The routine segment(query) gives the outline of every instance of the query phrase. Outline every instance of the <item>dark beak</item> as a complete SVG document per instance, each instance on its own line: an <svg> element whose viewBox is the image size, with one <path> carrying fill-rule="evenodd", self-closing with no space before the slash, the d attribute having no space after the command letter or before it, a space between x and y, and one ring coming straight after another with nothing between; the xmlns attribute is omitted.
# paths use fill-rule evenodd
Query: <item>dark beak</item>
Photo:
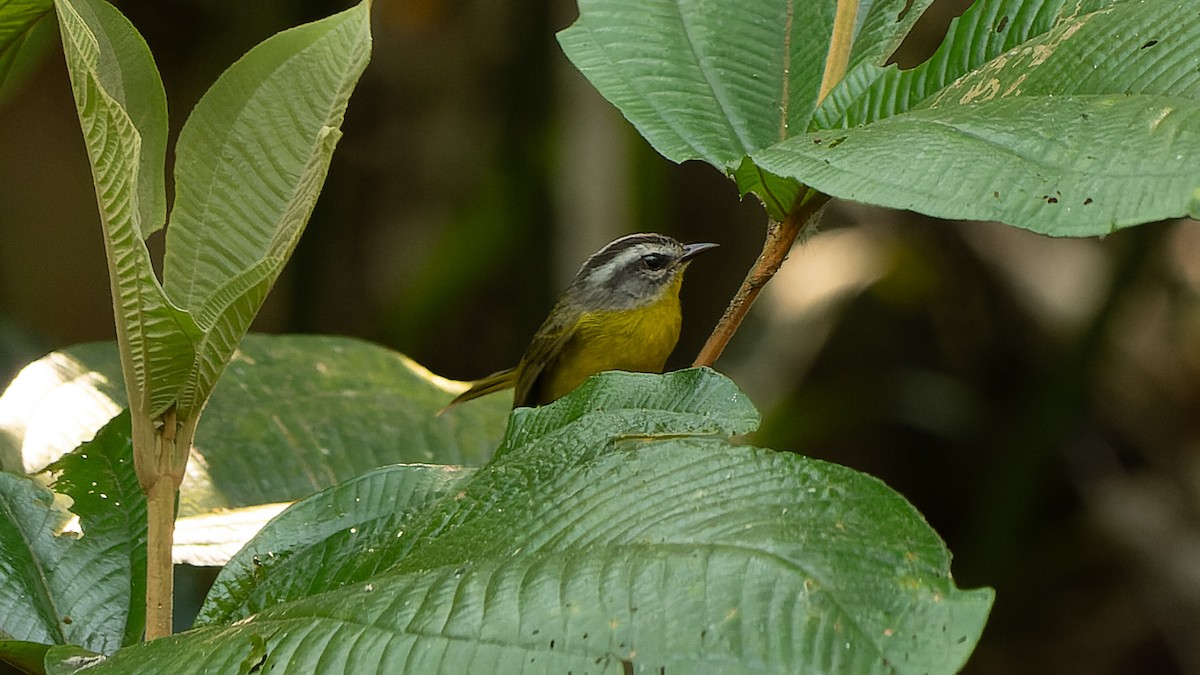
<svg viewBox="0 0 1200 675"><path fill-rule="evenodd" d="M685 245L683 254L680 258L679 262L683 262L687 261L703 252L713 249L719 246L717 243L694 243Z"/></svg>

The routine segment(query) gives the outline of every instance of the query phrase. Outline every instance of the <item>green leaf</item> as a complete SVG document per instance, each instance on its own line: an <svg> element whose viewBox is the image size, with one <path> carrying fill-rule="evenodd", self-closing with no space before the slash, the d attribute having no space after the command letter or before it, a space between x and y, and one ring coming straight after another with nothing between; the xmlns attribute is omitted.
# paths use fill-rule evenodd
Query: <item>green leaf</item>
<svg viewBox="0 0 1200 675"><path fill-rule="evenodd" d="M290 599L298 589L328 587L330 571L337 571L339 578L367 578L387 567L385 554L416 513L432 501L449 493L473 473L473 469L428 465L398 465L380 468L299 501L270 522L221 570L196 620L196 626L220 624Z"/></svg>
<svg viewBox="0 0 1200 675"><path fill-rule="evenodd" d="M855 35L847 73L865 65L881 65L889 59L927 9L933 4L933 0L859 0Z"/></svg>
<svg viewBox="0 0 1200 675"><path fill-rule="evenodd" d="M578 21L558 35L564 52L608 100L618 107L660 153L676 162L700 158L723 170L734 170L746 156L806 129L817 105L837 4L832 0L798 3L787 0L714 2L710 0L655 0L648 2L580 0ZM932 1L876 0L860 3L849 67L883 63Z"/></svg>
<svg viewBox="0 0 1200 675"><path fill-rule="evenodd" d="M413 512L431 500L434 492L447 493L464 482L464 475L427 467L403 466L380 470L300 502L270 525L223 571L201 613L204 623L231 621L271 605L322 589L331 589L370 577L397 564L419 538L421 528L451 516L426 513L414 522ZM661 376L625 373L617 377L591 377L570 396L541 409L522 408L514 411L497 457L518 447L574 435L583 426L636 430L640 434L738 434L751 432L758 424L758 415L743 394L709 370L688 370ZM312 525L313 514L338 513L338 521L322 528ZM299 529L305 532L301 541L289 547L283 543ZM455 537L476 537L470 529L458 531ZM654 404L665 397L667 391L671 397L666 405ZM282 549L308 548L297 555ZM442 501L456 509L457 498ZM408 537L396 537L397 531L415 533ZM498 480L506 480L508 469L500 471ZM257 558L253 565L246 564L246 558Z"/></svg>
<svg viewBox="0 0 1200 675"><path fill-rule="evenodd" d="M124 369L135 376L127 384L131 407L138 411L138 418L157 416L171 405L184 384L199 331L191 317L170 303L156 277L143 239L162 226L165 211L164 166L166 127L165 94L147 46L130 23L111 6L100 0L55 0L65 55L94 179L103 227Z"/></svg>
<svg viewBox="0 0 1200 675"><path fill-rule="evenodd" d="M961 105L917 110L860 127L838 131L813 132L756 154L753 162L767 171L801 180L818 190L857 201L916 211L943 218L998 220L1038 232L1060 236L1103 235L1121 227L1188 214L1195 209L1194 194L1200 183L1200 106L1181 98L1114 95L1110 96L1022 96Z"/></svg>
<svg viewBox="0 0 1200 675"><path fill-rule="evenodd" d="M796 3L785 0L746 2L714 2L710 0L579 0L580 19L557 35L565 54L609 101L616 105L658 152L675 162L699 158L724 170L738 165L742 157L787 137L789 129L804 130L815 106L834 15L832 2Z"/></svg>
<svg viewBox="0 0 1200 675"><path fill-rule="evenodd" d="M748 398L729 380L709 369L680 370L662 375L616 371L587 379L569 396L539 408L519 408L513 411L505 436L495 455L500 456L516 448L543 442L557 442L558 438L573 437L592 425L601 429L600 434L614 436L632 434L645 437L661 435L714 435L731 436L748 434L758 427L761 417Z"/></svg>
<svg viewBox="0 0 1200 675"><path fill-rule="evenodd" d="M1190 0L1154 3L1152 10L1141 3L1126 0L1089 13L1061 15L1051 30L1010 50L937 92L924 105L932 108L1008 97L1066 95L1114 95L1187 98L1200 103L1200 25L1198 21L1180 20L1197 9Z"/></svg>
<svg viewBox="0 0 1200 675"><path fill-rule="evenodd" d="M47 652L44 661L45 674L50 675L71 675L80 671L95 663L102 661L105 657L101 654L73 645L52 646Z"/></svg>
<svg viewBox="0 0 1200 675"><path fill-rule="evenodd" d="M168 228L163 283L170 297L194 314L205 335L197 349L193 372L178 406L182 415L198 412L299 239L317 198L337 142L348 99L370 56L369 4L364 2L337 15L280 33L258 45L225 72L199 102L182 129L177 146L176 199Z"/></svg>
<svg viewBox="0 0 1200 675"><path fill-rule="evenodd" d="M36 27L53 9L53 0L9 0L0 6L0 88L4 84L22 48Z"/></svg>
<svg viewBox="0 0 1200 675"><path fill-rule="evenodd" d="M499 441L510 406L501 396L484 399L436 415L462 386L442 380L396 352L358 340L323 336L270 336L246 335L211 399L197 431L194 455L181 489L180 515L193 515L211 510L294 500L382 465L395 462L482 465ZM0 456L17 457L12 465L34 472L90 436L124 405L119 362L113 343L93 343L50 354L22 371L0 398Z"/></svg>
<svg viewBox="0 0 1200 675"><path fill-rule="evenodd" d="M167 132L167 116L165 92L149 48L127 19L106 2L77 0L59 3L60 22L63 27L65 45L69 33L71 50L67 60L73 81L77 78L89 80L76 85L76 98L80 96L79 87L96 87L88 94L99 94L102 100L86 101L98 109L81 108L81 121L102 124L104 129L119 129L117 139L130 146L137 165L118 163L113 167L136 175L133 205L142 240L165 224L166 204L164 175ZM90 149L101 144L85 132ZM94 120L82 120L84 114L94 114L98 117ZM112 115L112 120L98 118Z"/></svg>
<svg viewBox="0 0 1200 675"><path fill-rule="evenodd" d="M978 69L1009 50L1049 31L1060 17L1065 0L980 0L972 4L962 15L951 22L943 43L930 59L913 69L901 70L895 65L884 67L880 64L868 62L851 69L818 110L810 130L842 128L864 124L909 110L959 78Z"/></svg>
<svg viewBox="0 0 1200 675"><path fill-rule="evenodd" d="M734 384L707 369L658 376L605 372L554 405L515 412L504 446L493 462L444 490L404 522L387 521L383 486L407 470L379 471L296 506L295 523L273 525L257 556L297 539L307 548L293 559L260 568L258 583L291 582L294 601L266 608L229 626L215 626L121 651L96 672L136 672L150 665L176 673L234 669L249 662L260 669L426 672L774 672L951 673L961 667L978 638L991 603L990 590L962 591L953 586L945 546L913 508L879 481L848 469L786 453L733 445L724 435L750 430L758 416ZM351 556L375 557L387 541L396 557L388 572L376 573ZM306 532L323 509L338 515L322 545ZM243 566L238 583L255 583L253 571ZM405 511L415 503L402 494L398 506Z"/></svg>
<svg viewBox="0 0 1200 675"><path fill-rule="evenodd" d="M824 0L788 10L788 3L733 0L715 9L703 0L660 0L638 7L582 2L580 19L559 37L568 56L612 103L616 104L658 150L673 160L702 158L730 173L742 191L759 195L772 219L787 215L789 197L807 185L829 195L946 218L989 219L1057 236L1100 235L1124 226L1199 213L1200 175L1195 158L1200 127L1192 112L1200 98L1200 21L1180 20L1194 12L1189 0L1149 3L1126 0L977 0L950 28L943 44L928 62L907 71L882 64L928 3L862 3L847 75L819 106L813 97L828 43L834 0ZM799 23L813 34L801 42L790 32Z"/></svg>
<svg viewBox="0 0 1200 675"><path fill-rule="evenodd" d="M839 197L947 218L996 220L1058 237L1101 235L1122 227L1196 213L1195 192L1200 185L1200 117L1197 113L1200 96L1200 22L1178 20L1189 11L1187 2L1140 3L994 0L976 3L952 25L944 44L930 61L913 70L881 69L847 78L815 120L825 127L850 127L835 133L815 130L752 156L757 167Z"/></svg>
<svg viewBox="0 0 1200 675"><path fill-rule="evenodd" d="M14 666L22 673L30 673L41 675L45 673L44 659L51 646L43 643L4 639L0 639L0 662Z"/></svg>
<svg viewBox="0 0 1200 675"><path fill-rule="evenodd" d="M123 414L101 430L94 439L50 468L55 478L53 493L32 478L0 472L0 630L12 638L49 644L72 644L105 653L140 640L144 622L145 544L145 504L132 462L129 414ZM72 525L73 516L78 516L78 525Z"/></svg>
<svg viewBox="0 0 1200 675"><path fill-rule="evenodd" d="M799 182L775 176L754 165L747 157L731 174L738 186L741 198L752 193L758 196L769 216L777 222L781 222L798 204L802 196L809 192Z"/></svg>

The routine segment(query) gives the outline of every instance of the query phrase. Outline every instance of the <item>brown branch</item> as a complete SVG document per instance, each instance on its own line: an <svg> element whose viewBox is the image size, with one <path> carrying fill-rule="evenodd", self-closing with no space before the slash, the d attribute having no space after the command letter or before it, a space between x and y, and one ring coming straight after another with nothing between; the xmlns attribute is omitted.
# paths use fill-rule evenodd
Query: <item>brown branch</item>
<svg viewBox="0 0 1200 675"><path fill-rule="evenodd" d="M693 366L712 366L737 330L761 290L779 269L800 233L813 227L819 220L820 212L829 199L827 195L811 192L799 202L782 222L770 221L762 251L729 305L695 360Z"/></svg>

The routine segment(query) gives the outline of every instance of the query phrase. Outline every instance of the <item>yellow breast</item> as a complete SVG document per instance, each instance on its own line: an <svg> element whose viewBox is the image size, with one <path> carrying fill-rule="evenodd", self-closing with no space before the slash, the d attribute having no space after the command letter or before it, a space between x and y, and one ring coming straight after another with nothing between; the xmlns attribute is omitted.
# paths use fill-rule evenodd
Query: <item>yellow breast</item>
<svg viewBox="0 0 1200 675"><path fill-rule="evenodd" d="M681 276L664 292L659 300L643 307L627 310L590 312L582 315L569 342L564 347L558 359L543 375L542 399L554 400L570 392L592 374L608 370L621 370L639 372L661 372L680 335L681 315L678 293Z"/></svg>

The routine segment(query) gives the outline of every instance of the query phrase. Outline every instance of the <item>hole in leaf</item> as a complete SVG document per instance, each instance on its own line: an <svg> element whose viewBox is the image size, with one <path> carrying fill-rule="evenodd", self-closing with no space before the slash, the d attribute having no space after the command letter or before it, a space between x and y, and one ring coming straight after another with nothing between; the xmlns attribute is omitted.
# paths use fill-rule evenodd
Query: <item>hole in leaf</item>
<svg viewBox="0 0 1200 675"><path fill-rule="evenodd" d="M914 24L911 30L888 60L887 65L895 63L902 69L909 69L925 61L933 54L944 39L951 21L959 16L971 6L973 0L935 0ZM902 12L899 16L900 21L906 15Z"/></svg>

